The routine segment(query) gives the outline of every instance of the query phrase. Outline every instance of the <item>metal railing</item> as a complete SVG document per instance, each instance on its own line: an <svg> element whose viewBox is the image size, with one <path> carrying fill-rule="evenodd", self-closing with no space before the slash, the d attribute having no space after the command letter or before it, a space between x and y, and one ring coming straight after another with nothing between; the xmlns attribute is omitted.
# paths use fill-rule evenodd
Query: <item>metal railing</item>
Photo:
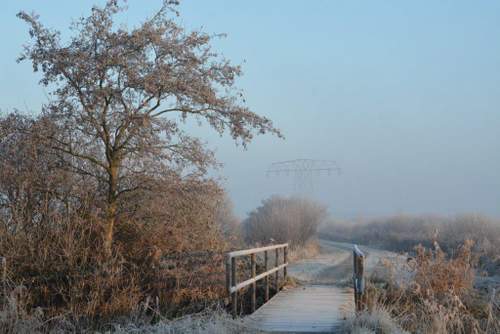
<svg viewBox="0 0 500 334"><path fill-rule="evenodd" d="M283 268L283 276L285 281L287 276L288 254L288 243L231 252L227 253L226 266L226 288L227 292L230 297L233 317L237 317L238 291L250 285L251 287L251 312L253 313L256 308L256 284L258 280L265 279L265 301L269 301L269 287L270 283L269 276L275 273L275 279L276 289L279 290L279 271ZM239 283L237 273L238 269L237 264L237 257L250 256L251 260L251 277ZM264 272L257 275L256 270L256 254L264 252ZM275 256L274 266L269 269L269 252L274 250ZM283 263L279 264L279 257L280 249L283 249Z"/></svg>

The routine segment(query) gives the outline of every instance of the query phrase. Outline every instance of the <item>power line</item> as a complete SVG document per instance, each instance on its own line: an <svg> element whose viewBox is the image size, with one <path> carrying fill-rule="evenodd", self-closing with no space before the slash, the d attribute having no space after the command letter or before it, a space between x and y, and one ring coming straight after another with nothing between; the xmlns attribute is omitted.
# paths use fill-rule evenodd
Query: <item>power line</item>
<svg viewBox="0 0 500 334"><path fill-rule="evenodd" d="M275 162L270 165L266 171L266 176L292 176L294 181L294 191L301 194L313 193L314 189L314 176L329 176L335 173L340 175L341 170L335 161L331 160L300 159L276 162Z"/></svg>

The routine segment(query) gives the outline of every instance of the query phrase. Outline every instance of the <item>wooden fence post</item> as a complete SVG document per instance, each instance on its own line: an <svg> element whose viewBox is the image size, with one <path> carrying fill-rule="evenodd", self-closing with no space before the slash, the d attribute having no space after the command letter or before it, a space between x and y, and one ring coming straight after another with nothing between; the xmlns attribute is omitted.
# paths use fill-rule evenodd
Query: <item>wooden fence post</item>
<svg viewBox="0 0 500 334"><path fill-rule="evenodd" d="M256 308L256 281L254 281L251 286L251 313L255 312ZM251 273L252 279L255 279L256 275L256 256L254 252L252 255L251 253Z"/></svg>
<svg viewBox="0 0 500 334"><path fill-rule="evenodd" d="M265 301L266 303L269 299L269 278L266 274L265 281ZM268 270L268 252L267 249L264 253L265 267L265 272L269 271Z"/></svg>
<svg viewBox="0 0 500 334"><path fill-rule="evenodd" d="M237 285L236 266L236 258L232 256L231 261L231 281L232 286L236 286ZM238 291L234 291L231 296L232 298L232 302L231 300L232 306L232 313L234 318L236 318L237 314L237 297Z"/></svg>
<svg viewBox="0 0 500 334"><path fill-rule="evenodd" d="M288 246L286 246L283 248L284 252L284 263L287 263L288 259ZM284 279L286 285L287 273L287 269L286 265L283 269L284 275Z"/></svg>
<svg viewBox="0 0 500 334"><path fill-rule="evenodd" d="M364 289L365 291L364 270L364 256L363 252L359 249L357 245L354 245L353 252L353 276L354 292L354 296L356 312L364 311L365 306Z"/></svg>
<svg viewBox="0 0 500 334"><path fill-rule="evenodd" d="M231 301L231 290L230 292L231 286L231 258L232 257L228 256L226 258L226 282L226 292L228 297L227 298L228 303L226 305L230 303Z"/></svg>
<svg viewBox="0 0 500 334"><path fill-rule="evenodd" d="M277 270L275 274L276 294L280 290L279 283L279 270ZM278 247L275 251L275 267L279 267L279 250Z"/></svg>

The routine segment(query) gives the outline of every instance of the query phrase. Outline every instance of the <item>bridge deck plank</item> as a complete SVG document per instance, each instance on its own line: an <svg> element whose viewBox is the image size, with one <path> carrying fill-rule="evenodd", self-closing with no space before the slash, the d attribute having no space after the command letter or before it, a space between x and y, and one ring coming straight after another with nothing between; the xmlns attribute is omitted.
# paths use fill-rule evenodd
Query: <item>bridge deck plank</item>
<svg viewBox="0 0 500 334"><path fill-rule="evenodd" d="M308 285L297 287L282 291L251 315L247 316L244 320L246 326L254 328L266 332L295 333L334 333L342 327L344 320L354 312L354 306L352 290L326 285Z"/></svg>

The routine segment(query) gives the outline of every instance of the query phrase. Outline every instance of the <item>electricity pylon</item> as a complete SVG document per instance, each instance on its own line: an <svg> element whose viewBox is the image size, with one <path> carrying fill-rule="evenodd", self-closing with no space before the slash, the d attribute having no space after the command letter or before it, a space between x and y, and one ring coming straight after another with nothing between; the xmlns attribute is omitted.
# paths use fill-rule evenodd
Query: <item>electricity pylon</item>
<svg viewBox="0 0 500 334"><path fill-rule="evenodd" d="M341 170L335 161L329 160L299 159L286 161L275 162L270 165L266 172L266 176L292 176L294 181L294 192L301 194L312 194L314 190L314 176L329 176L335 173L340 174Z"/></svg>

